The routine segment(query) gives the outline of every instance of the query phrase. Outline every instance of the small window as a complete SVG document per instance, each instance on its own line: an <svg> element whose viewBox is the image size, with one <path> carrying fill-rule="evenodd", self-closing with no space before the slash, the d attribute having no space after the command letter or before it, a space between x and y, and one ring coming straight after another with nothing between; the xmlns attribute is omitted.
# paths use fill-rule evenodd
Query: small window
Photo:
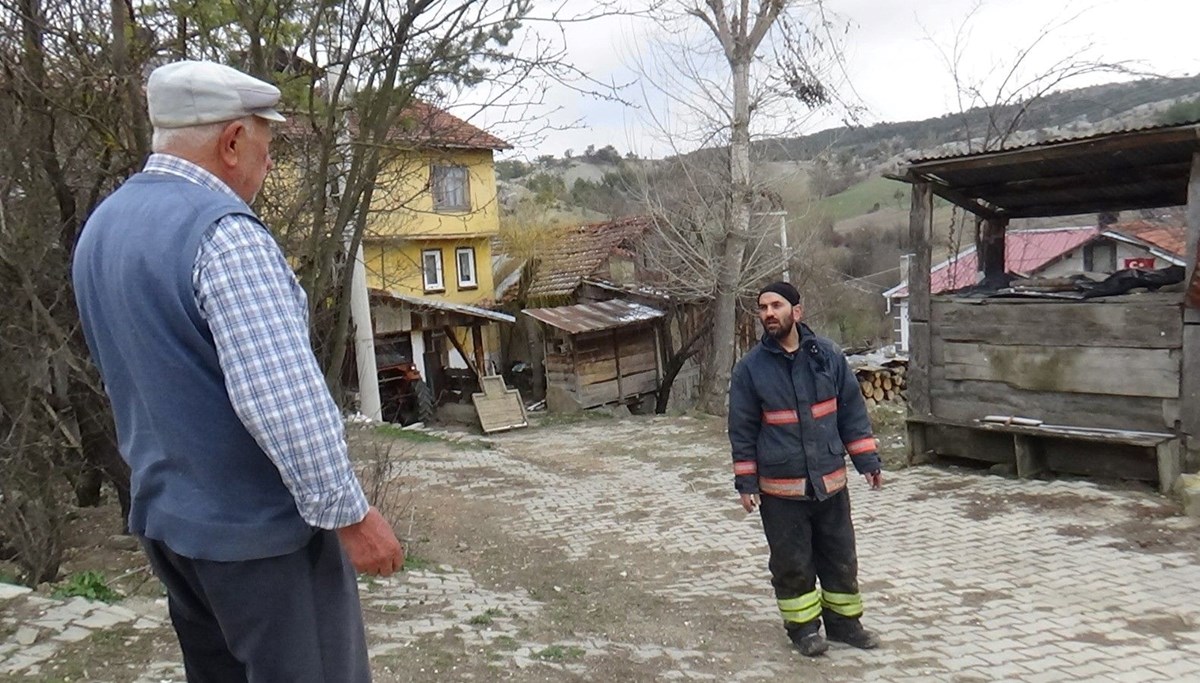
<svg viewBox="0 0 1200 683"><path fill-rule="evenodd" d="M476 271L475 252L474 248L470 247L461 247L456 250L456 257L459 289L466 289L478 287L478 283Z"/></svg>
<svg viewBox="0 0 1200 683"><path fill-rule="evenodd" d="M426 291L440 291L445 289L443 274L443 266L442 253L441 249L430 249L422 251L422 264L424 287Z"/></svg>
<svg viewBox="0 0 1200 683"><path fill-rule="evenodd" d="M1084 270L1088 272L1109 273L1116 272L1116 245L1111 242L1101 241L1085 246L1084 251Z"/></svg>
<svg viewBox="0 0 1200 683"><path fill-rule="evenodd" d="M458 210L465 211L470 209L468 189L468 172L466 167L450 165L434 165L431 170L431 188L435 210Z"/></svg>

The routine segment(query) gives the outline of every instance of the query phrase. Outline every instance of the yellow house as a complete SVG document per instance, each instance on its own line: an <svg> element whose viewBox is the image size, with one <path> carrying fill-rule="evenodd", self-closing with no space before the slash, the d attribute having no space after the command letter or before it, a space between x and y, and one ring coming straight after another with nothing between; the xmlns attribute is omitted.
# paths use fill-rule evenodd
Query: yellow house
<svg viewBox="0 0 1200 683"><path fill-rule="evenodd" d="M382 176L364 238L364 258L380 367L386 370L390 359L410 359L437 394L452 386L456 368L490 375L498 369L498 336L490 322L511 322L513 317L487 309L494 299L491 240L499 232L499 209L492 153L511 147L508 143L448 113L421 102L411 107L412 127L401 134L413 149L400 155Z"/></svg>

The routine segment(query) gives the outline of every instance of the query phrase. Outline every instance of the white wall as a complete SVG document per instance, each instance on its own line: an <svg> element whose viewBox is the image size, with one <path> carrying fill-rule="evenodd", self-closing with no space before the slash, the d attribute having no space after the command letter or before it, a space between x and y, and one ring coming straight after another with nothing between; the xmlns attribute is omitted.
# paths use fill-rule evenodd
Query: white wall
<svg viewBox="0 0 1200 683"><path fill-rule="evenodd" d="M1084 268L1084 246L1069 252L1066 258L1035 274L1040 277L1060 277L1083 272ZM1117 246L1116 263L1116 269L1123 269L1126 258L1153 258L1153 254L1146 249L1139 246L1123 242L1115 242ZM1171 264L1167 261L1155 258L1153 268L1163 268ZM1106 273L1107 268L1103 268Z"/></svg>

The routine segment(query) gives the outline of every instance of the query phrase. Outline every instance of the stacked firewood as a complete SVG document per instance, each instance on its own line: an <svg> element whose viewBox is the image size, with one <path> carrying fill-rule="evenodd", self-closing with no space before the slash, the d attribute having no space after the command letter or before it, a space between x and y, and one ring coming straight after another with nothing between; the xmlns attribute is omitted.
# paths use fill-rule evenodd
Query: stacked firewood
<svg viewBox="0 0 1200 683"><path fill-rule="evenodd" d="M855 372L862 393L869 408L882 403L907 400L907 368L903 363L886 366L865 366L857 368Z"/></svg>

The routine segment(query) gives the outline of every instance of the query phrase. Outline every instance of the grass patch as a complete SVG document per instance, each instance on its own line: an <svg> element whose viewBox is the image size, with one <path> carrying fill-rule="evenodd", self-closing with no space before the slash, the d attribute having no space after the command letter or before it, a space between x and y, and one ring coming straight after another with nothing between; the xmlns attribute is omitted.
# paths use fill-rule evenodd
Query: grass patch
<svg viewBox="0 0 1200 683"><path fill-rule="evenodd" d="M420 430L410 429L404 429L399 426L388 424L375 427L375 433L382 436L414 443L449 443L447 440L437 435L432 434Z"/></svg>
<svg viewBox="0 0 1200 683"><path fill-rule="evenodd" d="M497 608L489 608L482 613L473 616L468 620L468 624L479 626L489 626L494 622L494 618L502 615L502 611Z"/></svg>
<svg viewBox="0 0 1200 683"><path fill-rule="evenodd" d="M582 657L585 653L584 649L574 646L564 646L555 644L547 647L533 655L535 658L550 661L558 661L578 659Z"/></svg>
<svg viewBox="0 0 1200 683"><path fill-rule="evenodd" d="M98 571L86 571L72 575L64 585L57 588L53 591L52 596L57 598L80 597L90 600L112 603L120 600L123 596L116 591L108 587L104 575Z"/></svg>
<svg viewBox="0 0 1200 683"><path fill-rule="evenodd" d="M880 209L890 207L901 209L907 209L909 205L910 188L904 184L881 177L873 177L856 184L837 194L821 199L816 205L817 210L828 216L835 222L870 213L877 203ZM895 198L898 190L901 194L900 199Z"/></svg>
<svg viewBox="0 0 1200 683"><path fill-rule="evenodd" d="M517 650L520 646L520 642L511 636L505 635L501 635L494 639L493 644L498 648L502 650L511 651Z"/></svg>
<svg viewBox="0 0 1200 683"><path fill-rule="evenodd" d="M420 571L429 570L434 567L434 563L430 560L415 554L406 554L403 568L405 571L414 570Z"/></svg>
<svg viewBox="0 0 1200 683"><path fill-rule="evenodd" d="M611 413L603 409L584 410L576 413L546 413L536 419L532 426L541 427L558 427L590 422L615 419Z"/></svg>

